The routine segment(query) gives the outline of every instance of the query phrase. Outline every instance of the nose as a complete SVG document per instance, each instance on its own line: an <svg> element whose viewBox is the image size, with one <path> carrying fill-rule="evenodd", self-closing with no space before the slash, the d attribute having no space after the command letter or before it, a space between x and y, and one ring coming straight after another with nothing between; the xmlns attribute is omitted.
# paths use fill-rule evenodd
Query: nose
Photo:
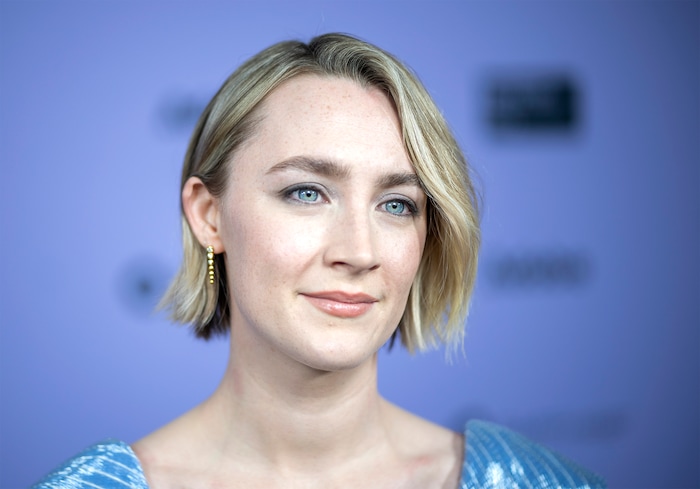
<svg viewBox="0 0 700 489"><path fill-rule="evenodd" d="M327 246L323 257L329 266L346 268L354 273L360 273L377 269L380 265L376 247L377 235L376 223L373 223L369 215L361 212L355 212L348 210L348 212L341 212L327 230L328 236Z"/></svg>

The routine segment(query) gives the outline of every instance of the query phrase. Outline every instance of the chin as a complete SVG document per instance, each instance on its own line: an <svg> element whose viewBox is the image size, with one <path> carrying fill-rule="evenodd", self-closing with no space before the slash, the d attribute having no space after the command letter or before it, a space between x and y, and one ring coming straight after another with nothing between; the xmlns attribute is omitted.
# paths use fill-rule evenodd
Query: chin
<svg viewBox="0 0 700 489"><path fill-rule="evenodd" d="M346 343L340 344L333 343L315 347L302 358L297 359L309 367L316 370L329 372L346 371L358 368L374 361L377 352L384 343L383 342L375 348L374 345L350 345Z"/></svg>

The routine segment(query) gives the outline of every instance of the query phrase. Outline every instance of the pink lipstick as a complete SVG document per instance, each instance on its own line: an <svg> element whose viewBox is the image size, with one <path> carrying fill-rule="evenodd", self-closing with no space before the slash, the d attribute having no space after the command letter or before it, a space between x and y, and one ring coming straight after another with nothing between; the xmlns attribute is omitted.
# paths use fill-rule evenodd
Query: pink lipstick
<svg viewBox="0 0 700 489"><path fill-rule="evenodd" d="M369 295L361 293L353 294L340 291L324 291L322 292L314 292L301 294L313 305L318 309L330 315L342 318L352 318L361 316L370 310L377 299Z"/></svg>

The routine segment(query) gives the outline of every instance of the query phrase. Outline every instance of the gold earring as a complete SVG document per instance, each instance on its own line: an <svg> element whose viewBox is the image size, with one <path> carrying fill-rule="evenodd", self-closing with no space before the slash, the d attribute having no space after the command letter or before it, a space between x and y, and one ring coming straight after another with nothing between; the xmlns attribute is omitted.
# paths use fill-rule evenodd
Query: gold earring
<svg viewBox="0 0 700 489"><path fill-rule="evenodd" d="M211 245L206 248L207 256L207 265L209 280L209 284L215 284L214 257L214 249Z"/></svg>

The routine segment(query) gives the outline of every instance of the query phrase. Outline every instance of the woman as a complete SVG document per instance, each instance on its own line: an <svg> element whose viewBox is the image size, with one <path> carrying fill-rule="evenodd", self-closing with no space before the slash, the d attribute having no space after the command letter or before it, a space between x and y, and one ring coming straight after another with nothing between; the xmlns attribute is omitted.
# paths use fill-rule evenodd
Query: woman
<svg viewBox="0 0 700 489"><path fill-rule="evenodd" d="M377 351L389 340L399 339L411 352L438 344L459 345L476 271L479 236L476 199L463 156L440 113L421 84L400 62L376 47L345 35L327 34L308 43L284 42L270 47L246 62L228 79L201 115L187 152L182 178L184 263L163 301L177 321L192 324L199 338L230 334L230 362L219 388L206 402L132 446L110 441L93 447L47 478L39 487L123 487L223 487L316 487L409 488L506 487L602 487L602 482L595 476L502 428L484 423L470 422L464 436L423 420L382 399L377 390Z"/></svg>

